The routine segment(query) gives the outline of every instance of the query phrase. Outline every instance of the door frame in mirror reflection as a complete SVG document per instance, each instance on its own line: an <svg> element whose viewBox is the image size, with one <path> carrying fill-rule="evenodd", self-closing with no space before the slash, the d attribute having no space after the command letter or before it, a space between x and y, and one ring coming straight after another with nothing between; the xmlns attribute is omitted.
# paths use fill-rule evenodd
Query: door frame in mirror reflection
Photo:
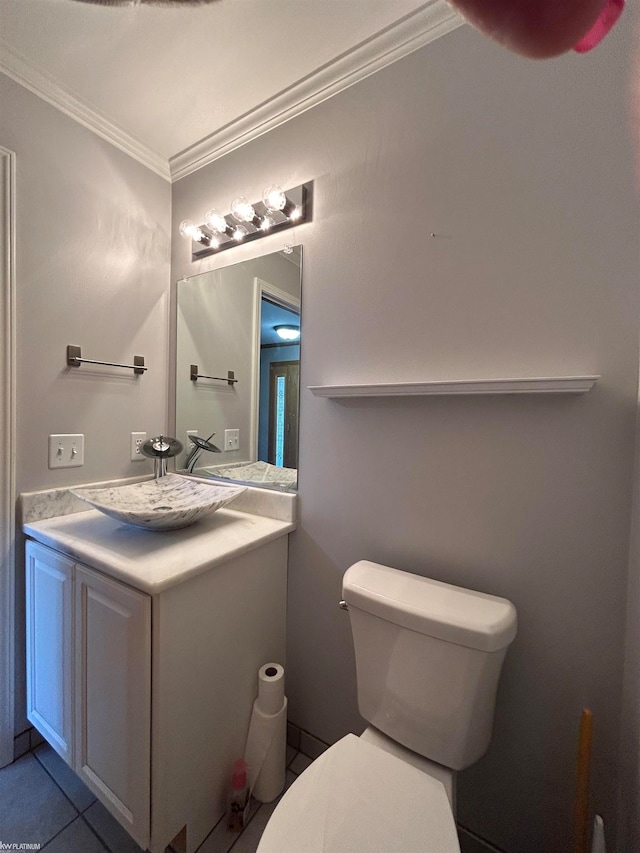
<svg viewBox="0 0 640 853"><path fill-rule="evenodd" d="M275 362L270 362L268 433L268 461L272 464L283 467L296 467L298 454L299 373L299 359Z"/></svg>
<svg viewBox="0 0 640 853"><path fill-rule="evenodd" d="M254 351L253 364L254 368L253 385L253 398L251 432L251 446L254 457L258 461L259 455L260 415L261 408L260 401L260 380L262 332L261 328L262 312L262 304L264 299L275 304L300 315L300 308L301 300L289 293L256 276L254 280L255 297L254 310ZM284 466L286 467L297 467L297 465ZM268 422L266 429L270 430Z"/></svg>
<svg viewBox="0 0 640 853"><path fill-rule="evenodd" d="M271 488L291 490L297 477L297 470L284 470L268 464L260 434L260 372L261 350L276 352L276 336L263 347L261 320L264 299L275 306L300 315L302 273L302 245L297 245L254 258L187 277L178 282L175 331L176 339L175 435L180 436L187 450L191 447L186 430L195 430L203 438L215 431L218 446L225 447L225 430L240 430L238 450L226 448L224 455L204 453L197 462L195 473L201 476L220 476ZM189 379L190 365L197 363L202 374L224 376L227 369L234 369L237 383L231 387L224 383L203 379L195 383ZM278 343L278 361L286 361L292 358ZM185 466L182 454L176 462L178 471ZM232 473L237 466L241 477ZM207 473L204 468L217 469ZM285 315L284 323L292 320Z"/></svg>

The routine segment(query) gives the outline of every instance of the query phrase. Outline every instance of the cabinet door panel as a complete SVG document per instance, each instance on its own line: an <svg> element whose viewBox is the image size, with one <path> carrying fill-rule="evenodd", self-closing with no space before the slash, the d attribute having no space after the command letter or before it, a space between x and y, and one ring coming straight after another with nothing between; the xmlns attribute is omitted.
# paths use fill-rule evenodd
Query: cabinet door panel
<svg viewBox="0 0 640 853"><path fill-rule="evenodd" d="M32 542L26 542L26 607L27 717L69 765L73 763L73 740L72 735L73 713L73 562L46 547Z"/></svg>
<svg viewBox="0 0 640 853"><path fill-rule="evenodd" d="M86 783L125 827L131 836L145 849L149 840L150 808L150 650L151 604L150 597L84 567L76 566L76 573L76 770Z"/></svg>

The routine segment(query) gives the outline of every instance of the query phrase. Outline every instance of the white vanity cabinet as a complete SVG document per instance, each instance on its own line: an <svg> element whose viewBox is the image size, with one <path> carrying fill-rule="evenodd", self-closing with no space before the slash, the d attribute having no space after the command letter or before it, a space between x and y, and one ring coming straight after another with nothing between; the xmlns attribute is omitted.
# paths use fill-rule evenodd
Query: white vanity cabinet
<svg viewBox="0 0 640 853"><path fill-rule="evenodd" d="M26 549L27 676L27 717L117 818L144 849L149 841L150 789L151 637L151 597L74 561L45 546L29 541Z"/></svg>
<svg viewBox="0 0 640 853"><path fill-rule="evenodd" d="M75 569L75 657L74 768L86 784L117 816L133 838L144 848L149 842L150 796L151 635L151 597L77 563Z"/></svg>
<svg viewBox="0 0 640 853"><path fill-rule="evenodd" d="M144 850L160 853L179 835L189 853L198 847L224 813L234 760L243 756L260 667L270 661L284 662L288 536L295 524L229 510L218 510L211 522L167 534L153 534L120 524L93 510L27 524L26 569L28 718Z"/></svg>
<svg viewBox="0 0 640 853"><path fill-rule="evenodd" d="M73 609L74 605L73 586L74 561L30 541L26 550L26 599L27 717L68 764L73 764L73 716L74 700Z"/></svg>

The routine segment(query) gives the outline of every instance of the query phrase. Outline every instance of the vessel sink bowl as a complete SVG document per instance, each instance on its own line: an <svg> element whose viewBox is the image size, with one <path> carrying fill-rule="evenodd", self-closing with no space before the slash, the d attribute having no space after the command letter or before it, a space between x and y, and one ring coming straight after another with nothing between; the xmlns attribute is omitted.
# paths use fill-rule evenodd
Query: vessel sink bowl
<svg viewBox="0 0 640 853"><path fill-rule="evenodd" d="M174 474L168 474L160 478L119 487L70 489L71 493L112 518L144 529L160 531L182 528L228 504L247 489L243 486L202 483Z"/></svg>

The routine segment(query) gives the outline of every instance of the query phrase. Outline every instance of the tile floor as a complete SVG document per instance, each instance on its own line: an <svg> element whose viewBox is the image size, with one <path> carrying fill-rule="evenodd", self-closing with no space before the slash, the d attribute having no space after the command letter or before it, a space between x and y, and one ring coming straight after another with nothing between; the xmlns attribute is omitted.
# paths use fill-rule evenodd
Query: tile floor
<svg viewBox="0 0 640 853"><path fill-rule="evenodd" d="M43 743L0 771L0 846L9 844L40 845L39 849L51 853L140 853L139 847L48 744ZM199 853L245 853L255 853L260 836L277 803L261 804L252 800L249 824L241 834L228 832L223 818L199 848ZM287 786L311 763L312 759L288 746Z"/></svg>
<svg viewBox="0 0 640 853"><path fill-rule="evenodd" d="M2 845L15 844L39 845L47 853L141 853L141 849L48 744L41 743L8 766L0 770L0 849L11 849ZM199 847L198 853L255 853L261 835L277 803L261 804L252 799L249 823L241 834L228 832L223 818ZM286 788L327 746L304 732L292 733L295 746L287 746ZM460 827L459 836L462 853L503 853ZM31 746L36 742L42 739L32 731Z"/></svg>

